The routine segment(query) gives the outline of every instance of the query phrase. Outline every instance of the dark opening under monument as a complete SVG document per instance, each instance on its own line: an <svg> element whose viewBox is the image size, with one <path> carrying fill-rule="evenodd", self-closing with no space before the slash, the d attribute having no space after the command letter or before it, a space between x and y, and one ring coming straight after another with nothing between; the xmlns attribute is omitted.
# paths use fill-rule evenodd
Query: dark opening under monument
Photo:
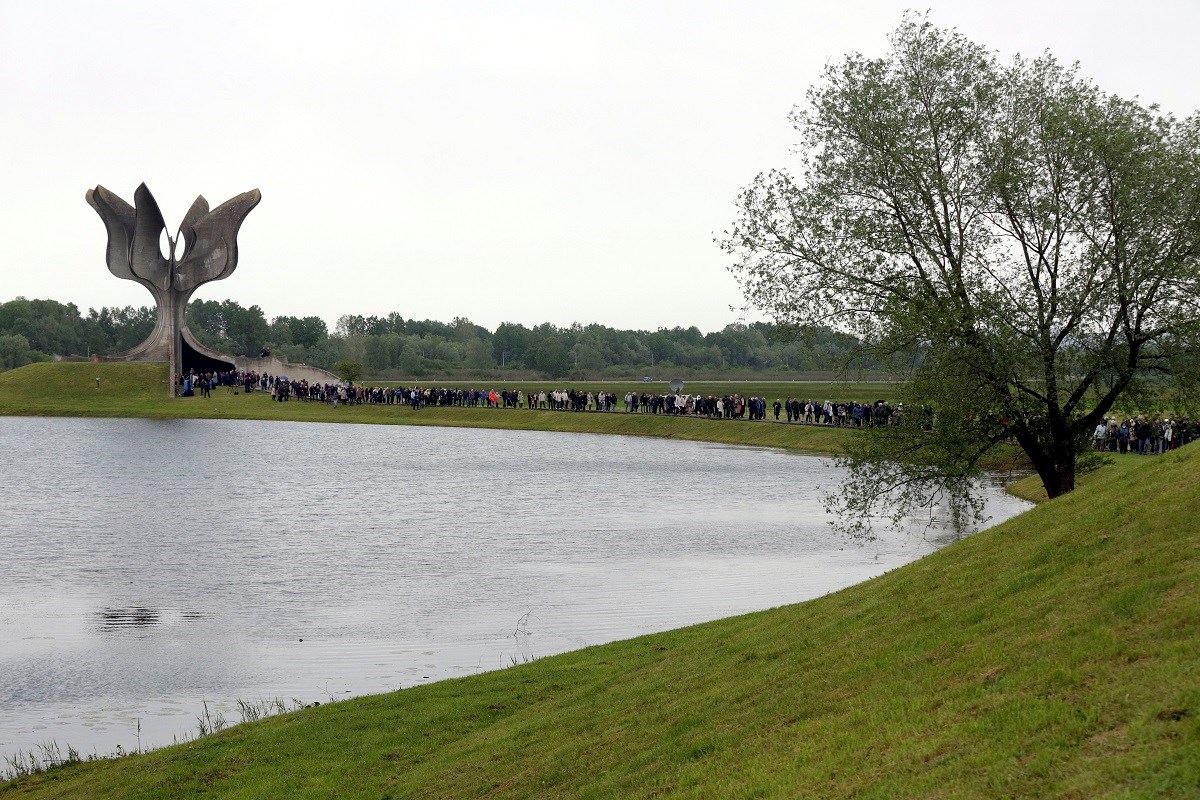
<svg viewBox="0 0 1200 800"><path fill-rule="evenodd" d="M195 290L204 283L228 277L235 270L238 258L236 236L244 219L262 198L257 188L239 195L211 210L202 195L190 206L175 238L168 236L169 256L161 253L160 242L166 227L157 203L144 183L135 190L135 208L100 185L86 193L86 200L103 220L108 234L106 257L109 270L119 278L133 280L145 286L155 298L158 316L154 330L143 343L108 360L165 361L171 364L173 395L176 377L187 372L225 371L235 369L232 359L203 347L186 327L185 306Z"/></svg>

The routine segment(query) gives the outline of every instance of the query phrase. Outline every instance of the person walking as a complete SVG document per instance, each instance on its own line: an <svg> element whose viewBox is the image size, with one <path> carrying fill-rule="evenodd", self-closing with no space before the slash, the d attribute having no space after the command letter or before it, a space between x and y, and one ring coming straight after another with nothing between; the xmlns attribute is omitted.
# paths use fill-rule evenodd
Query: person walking
<svg viewBox="0 0 1200 800"><path fill-rule="evenodd" d="M1149 452L1151 427L1143 415L1139 415L1136 423L1134 427L1134 432L1137 438L1139 455L1147 455Z"/></svg>

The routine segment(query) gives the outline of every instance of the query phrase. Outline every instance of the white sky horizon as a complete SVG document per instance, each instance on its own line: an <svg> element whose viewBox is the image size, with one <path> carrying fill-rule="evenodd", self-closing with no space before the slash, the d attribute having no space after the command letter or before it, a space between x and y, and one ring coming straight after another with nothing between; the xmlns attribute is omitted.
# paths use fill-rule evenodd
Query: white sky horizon
<svg viewBox="0 0 1200 800"><path fill-rule="evenodd" d="M734 220L736 195L758 172L785 165L797 137L786 118L827 64L854 50L878 56L909 4L879 0L847 4L805 2L397 3L216 2L193 4L0 1L0 146L6 158L0 201L0 303L21 296L73 302L81 308L151 304L150 293L106 270L104 226L83 198L98 183L132 203L135 186L146 181L173 232L197 193L215 205L254 187L264 196L241 228L238 269L229 279L204 285L194 298L258 304L268 317L320 315L332 329L342 313L442 320L460 316L493 330L501 322L605 325L638 329L695 325L707 333L743 318L745 302L714 239ZM942 2L928 4L930 17L1009 58L1049 51L1109 92L1156 104L1182 118L1196 111L1200 3L1160 1L1136 8L1116 2Z"/></svg>

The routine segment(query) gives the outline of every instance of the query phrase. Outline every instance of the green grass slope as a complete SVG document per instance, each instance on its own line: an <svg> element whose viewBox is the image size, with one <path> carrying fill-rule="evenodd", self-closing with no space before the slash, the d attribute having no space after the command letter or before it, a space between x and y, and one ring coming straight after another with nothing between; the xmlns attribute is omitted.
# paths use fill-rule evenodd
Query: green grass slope
<svg viewBox="0 0 1200 800"><path fill-rule="evenodd" d="M824 427L730 420L714 420L646 414L565 412L445 407L431 407L416 411L402 405L332 407L323 403L291 401L278 404L262 393L236 394L226 386L214 391L211 398L171 398L167 396L167 370L163 364L92 363L37 363L0 374L0 416L12 415L288 420L296 421L379 424L405 424L634 435L745 445L777 447L814 453L837 453L848 431ZM98 389L94 379L102 378Z"/></svg>
<svg viewBox="0 0 1200 800"><path fill-rule="evenodd" d="M687 797L1195 798L1200 792L1200 447L1191 447L1128 470L1098 475L1090 485L880 578L806 603L583 650L496 672L326 706L232 729L188 744L110 762L75 765L0 786L0 798L180 797L559 798Z"/></svg>

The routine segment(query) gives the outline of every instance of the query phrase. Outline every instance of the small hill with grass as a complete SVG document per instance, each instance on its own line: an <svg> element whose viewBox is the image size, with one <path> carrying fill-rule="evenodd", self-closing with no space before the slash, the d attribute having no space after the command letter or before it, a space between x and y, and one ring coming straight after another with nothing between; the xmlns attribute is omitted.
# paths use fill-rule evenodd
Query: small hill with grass
<svg viewBox="0 0 1200 800"><path fill-rule="evenodd" d="M565 654L500 671L309 709L235 728L179 746L111 761L70 765L0 786L0 798L188 797L499 798L898 798L1196 798L1200 790L1200 445L1143 462L1138 469L1100 471L1084 488L874 580L809 602Z"/></svg>

